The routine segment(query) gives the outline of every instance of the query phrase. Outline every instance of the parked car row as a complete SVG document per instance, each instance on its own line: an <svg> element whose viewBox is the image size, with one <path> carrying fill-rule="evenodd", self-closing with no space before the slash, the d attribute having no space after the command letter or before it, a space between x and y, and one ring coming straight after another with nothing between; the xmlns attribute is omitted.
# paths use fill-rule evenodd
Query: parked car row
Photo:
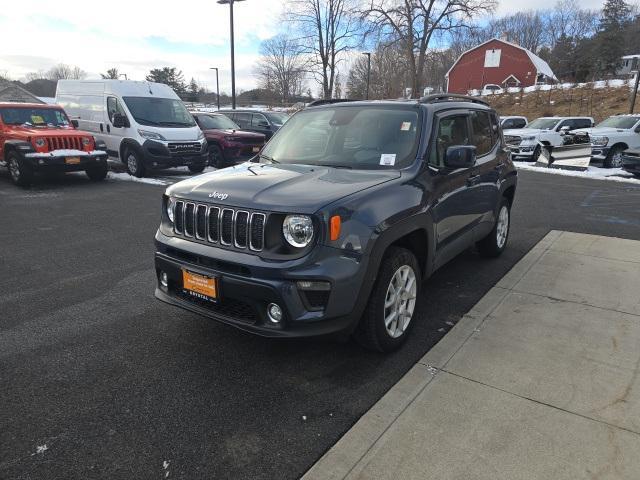
<svg viewBox="0 0 640 480"><path fill-rule="evenodd" d="M523 128L506 128L505 122L513 117L503 117L503 125L505 142L511 151L513 157L537 161L544 146L558 147L565 144L565 137L567 133L588 135L591 143L591 159L602 163L605 168L624 168L628 171L637 175L636 154L640 147L640 114L613 115L596 125L592 117L541 117L529 123Z"/></svg>
<svg viewBox="0 0 640 480"><path fill-rule="evenodd" d="M0 104L0 165L8 166L13 181L20 185L27 186L37 173L47 171L73 171L84 170L94 180L105 178L108 170L107 158L112 157L120 160L131 175L142 177L152 170L186 166L193 173L202 172L208 164L220 168L242 162L256 155L268 139L289 119L286 113L252 110L226 110L219 113L189 112L175 92L167 85L149 82L121 80L60 80L57 85L56 105L26 104Z"/></svg>

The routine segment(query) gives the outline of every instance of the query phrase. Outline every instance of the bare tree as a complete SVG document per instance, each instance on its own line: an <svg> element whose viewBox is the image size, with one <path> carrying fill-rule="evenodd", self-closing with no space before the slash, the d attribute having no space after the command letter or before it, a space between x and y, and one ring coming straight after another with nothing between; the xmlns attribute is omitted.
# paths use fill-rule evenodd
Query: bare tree
<svg viewBox="0 0 640 480"><path fill-rule="evenodd" d="M552 49L557 45L561 38L578 39L591 36L595 34L598 26L599 12L581 8L578 0L558 0L553 10L549 11L547 15L546 27L549 33L549 45Z"/></svg>
<svg viewBox="0 0 640 480"><path fill-rule="evenodd" d="M406 60L397 44L379 44L371 56L371 70L369 82L369 99L383 99L400 98L403 94L403 89L406 82ZM366 92L368 61L365 56L359 56L351 65L347 82L347 98L360 99L365 98Z"/></svg>
<svg viewBox="0 0 640 480"><path fill-rule="evenodd" d="M434 36L460 29L467 28L474 17L493 11L497 4L495 0L370 0L367 7L362 13L364 18L370 21L379 33L390 42L396 42L400 45L406 60L409 76L409 84L412 96L417 97L421 94L428 49Z"/></svg>
<svg viewBox="0 0 640 480"><path fill-rule="evenodd" d="M279 96L282 103L288 103L293 96L300 96L303 89L305 77L306 59L300 46L295 40L283 35L278 35L261 43L261 58L255 70L261 87L274 92Z"/></svg>
<svg viewBox="0 0 640 480"><path fill-rule="evenodd" d="M107 70L108 71L104 74L100 74L103 80L104 79L118 79L120 75L118 69L114 67Z"/></svg>
<svg viewBox="0 0 640 480"><path fill-rule="evenodd" d="M86 78L86 74L83 70L76 66L71 66L64 64L58 64L50 69L46 74L46 78L50 79L55 81L63 79L81 79Z"/></svg>
<svg viewBox="0 0 640 480"><path fill-rule="evenodd" d="M338 64L342 59L343 54L354 47L359 39L359 19L355 14L358 0L288 0L286 17L300 35L300 42L305 48L305 52L311 56L311 70L322 89L323 98L330 98L334 89L335 78Z"/></svg>

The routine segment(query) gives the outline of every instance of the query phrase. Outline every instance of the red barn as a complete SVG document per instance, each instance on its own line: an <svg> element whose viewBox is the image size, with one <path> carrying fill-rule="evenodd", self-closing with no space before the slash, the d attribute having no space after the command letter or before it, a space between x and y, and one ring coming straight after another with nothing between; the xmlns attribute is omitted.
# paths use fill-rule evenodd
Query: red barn
<svg viewBox="0 0 640 480"><path fill-rule="evenodd" d="M532 52L515 44L497 38L493 38L463 53L454 63L446 75L448 93L466 94L473 89L482 90L486 84L494 84L503 87L525 87L534 85L539 82L558 81L547 63Z"/></svg>

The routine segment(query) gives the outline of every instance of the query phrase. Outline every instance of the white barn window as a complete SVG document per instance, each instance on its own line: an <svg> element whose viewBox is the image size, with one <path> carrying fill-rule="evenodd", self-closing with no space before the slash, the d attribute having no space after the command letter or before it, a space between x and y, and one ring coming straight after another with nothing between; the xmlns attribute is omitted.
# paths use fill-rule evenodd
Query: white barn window
<svg viewBox="0 0 640 480"><path fill-rule="evenodd" d="M501 49L493 49L491 50L486 50L485 55L485 59L484 66L485 68L500 67Z"/></svg>

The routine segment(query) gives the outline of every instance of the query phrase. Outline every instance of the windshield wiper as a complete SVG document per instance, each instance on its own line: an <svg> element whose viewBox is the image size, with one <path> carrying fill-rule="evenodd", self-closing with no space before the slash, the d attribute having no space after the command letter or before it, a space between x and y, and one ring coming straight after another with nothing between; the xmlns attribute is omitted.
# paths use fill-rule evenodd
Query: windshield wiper
<svg viewBox="0 0 640 480"><path fill-rule="evenodd" d="M139 123L146 123L150 125L160 125L159 123L154 121L142 118L135 118L135 120Z"/></svg>
<svg viewBox="0 0 640 480"><path fill-rule="evenodd" d="M271 157L264 154L259 154L259 157L265 159L270 162L276 164L281 163L275 160Z"/></svg>
<svg viewBox="0 0 640 480"><path fill-rule="evenodd" d="M188 127L194 126L194 124L190 124L182 122L178 122L162 121L163 122L158 122L159 125L169 126L173 126Z"/></svg>
<svg viewBox="0 0 640 480"><path fill-rule="evenodd" d="M344 165L338 165L332 164L334 165L328 164L318 164L318 166L341 169L353 169L353 167L352 166Z"/></svg>

